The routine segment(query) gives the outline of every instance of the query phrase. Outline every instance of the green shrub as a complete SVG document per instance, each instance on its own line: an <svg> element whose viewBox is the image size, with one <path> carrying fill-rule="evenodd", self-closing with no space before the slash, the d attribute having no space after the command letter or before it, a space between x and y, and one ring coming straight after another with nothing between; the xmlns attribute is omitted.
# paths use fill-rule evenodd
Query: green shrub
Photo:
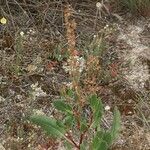
<svg viewBox="0 0 150 150"><path fill-rule="evenodd" d="M105 130L101 127L103 112L104 114L103 106L101 100L95 95L93 95L87 98L87 104L84 106L76 105L76 94L71 90L69 90L68 95L72 101L70 101L70 104L67 103L65 98L63 97L62 99L54 101L53 105L61 114L62 118L58 119L51 118L44 116L33 115L30 119L34 124L38 125L49 135L53 137L58 138L64 139L64 146L69 149L76 148L80 150L85 150L89 149L96 150L107 150L112 144L117 137L119 133L120 127L120 114L117 108L114 109L114 114L113 118L112 127L109 129Z"/></svg>

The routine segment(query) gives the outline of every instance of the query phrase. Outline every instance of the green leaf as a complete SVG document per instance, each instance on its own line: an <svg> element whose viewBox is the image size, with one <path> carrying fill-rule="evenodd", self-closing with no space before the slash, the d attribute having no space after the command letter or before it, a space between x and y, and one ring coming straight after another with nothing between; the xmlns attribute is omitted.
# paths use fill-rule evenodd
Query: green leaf
<svg viewBox="0 0 150 150"><path fill-rule="evenodd" d="M58 100L53 102L55 108L60 111L71 114L73 114L71 106L68 104L67 104L61 100Z"/></svg>
<svg viewBox="0 0 150 150"><path fill-rule="evenodd" d="M117 137L119 133L121 126L121 119L119 109L118 111L117 107L115 107L114 112L113 122L111 130L111 135L113 140L115 140Z"/></svg>
<svg viewBox="0 0 150 150"><path fill-rule="evenodd" d="M108 149L108 145L106 141L105 141L101 138L96 137L93 142L94 142L92 146L92 150L107 150Z"/></svg>
<svg viewBox="0 0 150 150"><path fill-rule="evenodd" d="M107 144L108 145L110 146L112 143L112 137L110 132L105 132L103 135L103 139Z"/></svg>
<svg viewBox="0 0 150 150"><path fill-rule="evenodd" d="M95 110L98 103L98 100L97 95L93 95L89 97L89 102L92 109L93 110Z"/></svg>
<svg viewBox="0 0 150 150"><path fill-rule="evenodd" d="M30 121L37 125L38 125L45 131L46 131L47 134L54 137L64 137L65 132L66 132L63 126L59 126L57 121L54 119L44 116L36 115L34 115L30 117Z"/></svg>
<svg viewBox="0 0 150 150"><path fill-rule="evenodd" d="M99 126L103 113L103 106L101 100L99 98L98 99L96 95L93 95L89 98L89 102L93 112L93 118L94 122L93 122L92 126L96 128L97 127Z"/></svg>
<svg viewBox="0 0 150 150"><path fill-rule="evenodd" d="M94 121L93 125L95 128L99 126L100 124L101 119L102 115L101 110L98 110L94 112L93 117ZM99 109L100 109L100 108L99 107Z"/></svg>
<svg viewBox="0 0 150 150"><path fill-rule="evenodd" d="M121 121L120 118L120 114L117 108L115 108L114 113L113 124L111 130L112 131L102 132L104 131L99 131L97 132L95 137L93 138L92 145L92 149L95 150L107 150L110 145L111 145L118 135L119 133Z"/></svg>
<svg viewBox="0 0 150 150"><path fill-rule="evenodd" d="M99 147L98 145L97 149L94 150L108 150L108 146L106 142L105 141L101 141L103 142L99 143Z"/></svg>
<svg viewBox="0 0 150 150"><path fill-rule="evenodd" d="M103 136L104 133L102 131L98 131L94 137L92 141L92 150L97 150L97 148L98 148L100 143L101 143Z"/></svg>
<svg viewBox="0 0 150 150"><path fill-rule="evenodd" d="M74 123L74 119L75 119L73 115L67 115L64 119L64 125L68 127L68 128L72 128L72 127Z"/></svg>

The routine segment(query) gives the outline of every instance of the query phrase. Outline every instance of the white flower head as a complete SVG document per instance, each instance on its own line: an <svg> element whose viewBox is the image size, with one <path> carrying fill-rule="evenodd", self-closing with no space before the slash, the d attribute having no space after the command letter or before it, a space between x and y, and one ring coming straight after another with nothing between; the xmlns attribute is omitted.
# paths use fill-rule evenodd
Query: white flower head
<svg viewBox="0 0 150 150"><path fill-rule="evenodd" d="M94 38L96 38L98 36L94 34L93 37Z"/></svg>
<svg viewBox="0 0 150 150"><path fill-rule="evenodd" d="M100 9L101 9L103 5L99 2L97 2L96 5L97 8Z"/></svg>
<svg viewBox="0 0 150 150"><path fill-rule="evenodd" d="M24 32L22 30L20 33L20 36L24 37L22 36L24 36Z"/></svg>
<svg viewBox="0 0 150 150"><path fill-rule="evenodd" d="M104 28L105 29L107 29L109 27L108 23Z"/></svg>
<svg viewBox="0 0 150 150"><path fill-rule="evenodd" d="M110 110L110 106L107 105L105 108L106 111L109 111Z"/></svg>
<svg viewBox="0 0 150 150"><path fill-rule="evenodd" d="M3 17L0 19L0 23L2 24L6 24L7 23L7 19Z"/></svg>

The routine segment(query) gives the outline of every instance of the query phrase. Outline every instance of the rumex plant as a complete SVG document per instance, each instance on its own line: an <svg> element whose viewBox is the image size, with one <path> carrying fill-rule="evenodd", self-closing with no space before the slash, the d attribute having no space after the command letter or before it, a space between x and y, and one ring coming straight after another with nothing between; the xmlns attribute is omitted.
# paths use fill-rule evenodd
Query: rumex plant
<svg viewBox="0 0 150 150"><path fill-rule="evenodd" d="M63 139L64 144L66 148L70 149L75 148L81 150L85 150L89 149L94 150L107 150L112 144L117 137L119 133L120 127L120 114L117 108L114 109L114 112L112 125L110 129L105 130L101 127L103 114L104 112L102 103L100 99L95 95L94 95L87 97L87 100L86 105L82 106L78 105L76 98L77 95L71 90L68 90L67 95L69 99L70 97L70 103L67 103L67 98L66 100L64 96L59 100L54 100L53 104L56 110L60 111L61 115L60 119L50 118L46 116L35 115L31 116L30 121L38 125L51 136L57 138Z"/></svg>
<svg viewBox="0 0 150 150"><path fill-rule="evenodd" d="M51 118L46 116L40 115L34 115L30 117L30 121L39 126L50 136L61 139L64 144L64 147L69 150L74 148L80 150L107 150L112 144L117 137L119 133L120 127L120 114L117 108L114 109L113 121L111 128L107 129L102 128L104 111L101 99L95 94L91 95L92 94L85 94L85 90L83 85L80 85L81 76L81 72L79 69L79 64L77 55L75 55L77 51L75 47L76 42L75 39L75 34L76 24L74 20L72 20L71 16L72 12L68 5L65 9L64 14L66 26L67 31L66 36L68 42L69 64L69 73L72 86L67 88L62 89L60 99L54 100L53 106L57 115L53 115ZM97 92L92 92L95 93Z"/></svg>

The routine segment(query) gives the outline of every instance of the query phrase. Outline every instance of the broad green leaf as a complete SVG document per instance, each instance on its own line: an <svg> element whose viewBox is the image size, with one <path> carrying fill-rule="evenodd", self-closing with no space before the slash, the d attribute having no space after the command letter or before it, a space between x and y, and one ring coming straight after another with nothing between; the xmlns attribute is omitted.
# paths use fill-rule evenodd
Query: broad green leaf
<svg viewBox="0 0 150 150"><path fill-rule="evenodd" d="M98 141L95 141L95 144L93 148L92 146L92 150L107 150L108 149L108 145L105 140L104 142L101 138L100 140L96 139Z"/></svg>
<svg viewBox="0 0 150 150"><path fill-rule="evenodd" d="M92 125L94 127L98 127L100 123L102 115L103 115L103 106L101 100L99 98L98 99L96 95L92 95L89 99L89 102L93 112L93 121L94 121Z"/></svg>
<svg viewBox="0 0 150 150"><path fill-rule="evenodd" d="M100 124L101 119L102 115L101 110L98 110L93 113L94 124L93 122L93 127L95 127L95 128L99 126ZM99 107L99 109L100 109L100 108Z"/></svg>
<svg viewBox="0 0 150 150"><path fill-rule="evenodd" d="M96 95L92 95L89 99L89 102L91 107L94 113L95 112L99 110L100 110L101 114L103 114L103 107L102 102L100 98L96 98L98 97Z"/></svg>
<svg viewBox="0 0 150 150"><path fill-rule="evenodd" d="M36 115L34 115L30 117L30 121L37 125L38 125L45 131L50 135L56 137L64 137L65 131L64 127L58 125L57 121L54 119L44 116Z"/></svg>
<svg viewBox="0 0 150 150"><path fill-rule="evenodd" d="M112 140L111 133L109 132L105 132L103 135L103 139L107 144L108 145L110 146L112 144Z"/></svg>
<svg viewBox="0 0 150 150"><path fill-rule="evenodd" d="M92 141L92 150L97 150L97 148L98 148L100 143L102 142L103 136L104 133L102 131L98 131L94 137Z"/></svg>
<svg viewBox="0 0 150 150"><path fill-rule="evenodd" d="M95 110L98 103L98 100L97 95L93 95L89 97L89 102L92 109L93 110Z"/></svg>
<svg viewBox="0 0 150 150"><path fill-rule="evenodd" d="M56 120L56 126L57 124L60 128L61 127L65 128L64 123L62 121L58 120Z"/></svg>
<svg viewBox="0 0 150 150"><path fill-rule="evenodd" d="M111 130L111 135L113 140L115 140L117 137L119 133L121 126L121 119L119 109L118 111L117 107L115 107L114 112L113 118L113 122Z"/></svg>
<svg viewBox="0 0 150 150"><path fill-rule="evenodd" d="M105 141L101 141L103 142L99 143L99 147L98 145L97 149L94 150L108 150L108 146L106 142Z"/></svg>
<svg viewBox="0 0 150 150"><path fill-rule="evenodd" d="M97 135L93 138L92 145L92 150L107 150L109 146L110 140L111 142L111 137L110 133L105 132L101 131L99 131L95 134Z"/></svg>
<svg viewBox="0 0 150 150"><path fill-rule="evenodd" d="M60 111L67 113L72 114L72 109L70 105L68 104L67 104L61 100L58 100L53 102L55 108Z"/></svg>

